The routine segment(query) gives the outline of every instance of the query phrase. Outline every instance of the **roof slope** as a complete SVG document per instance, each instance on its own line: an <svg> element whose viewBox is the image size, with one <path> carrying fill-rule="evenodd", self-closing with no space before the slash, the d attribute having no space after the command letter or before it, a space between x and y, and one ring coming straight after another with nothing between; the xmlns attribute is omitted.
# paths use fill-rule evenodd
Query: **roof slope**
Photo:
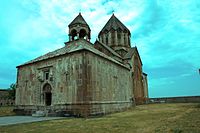
<svg viewBox="0 0 200 133"><path fill-rule="evenodd" d="M116 29L121 29L123 31L127 31L130 35L130 32L128 28L116 17L115 17L114 13L100 32L101 33L106 31L106 30L110 31L111 29L118 30Z"/></svg>
<svg viewBox="0 0 200 133"><path fill-rule="evenodd" d="M120 55L111 48L103 43L99 42L101 41L95 40L97 41L93 44L99 43L101 45L114 55L120 58L122 58Z"/></svg>
<svg viewBox="0 0 200 133"><path fill-rule="evenodd" d="M75 24L80 24L87 25L89 27L87 23L82 16L80 12L79 15L67 26L71 26Z"/></svg>
<svg viewBox="0 0 200 133"><path fill-rule="evenodd" d="M138 56L141 63L142 65L142 63L139 53L137 49L137 47L133 47L133 49L132 47L124 57L124 59L131 59L134 54L135 52L137 56Z"/></svg>
<svg viewBox="0 0 200 133"><path fill-rule="evenodd" d="M133 49L132 47L124 57L124 59L128 59L132 58L133 55L135 51L136 47L133 47Z"/></svg>
<svg viewBox="0 0 200 133"><path fill-rule="evenodd" d="M66 46L65 46L52 52L50 52L42 56L39 56L39 57L25 63L21 65L17 66L17 68L22 66L30 64L44 60L45 60L56 57L70 53L82 50L86 50L94 53L95 54L107 59L124 67L128 68L128 67L124 65L110 57L103 53L93 47L93 46L94 45L89 42L83 39L79 39L77 40L76 40L72 42L68 42L67 41Z"/></svg>

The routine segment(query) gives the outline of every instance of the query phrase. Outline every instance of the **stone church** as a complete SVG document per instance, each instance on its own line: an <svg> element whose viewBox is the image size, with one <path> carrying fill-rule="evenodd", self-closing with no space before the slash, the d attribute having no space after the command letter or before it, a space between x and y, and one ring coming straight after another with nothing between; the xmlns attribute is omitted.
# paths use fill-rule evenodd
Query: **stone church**
<svg viewBox="0 0 200 133"><path fill-rule="evenodd" d="M17 114L30 115L37 111L46 111L46 115L53 116L61 116L66 114L86 117L96 115L101 115L124 110L137 104L144 104L148 98L147 74L143 73L142 66L142 62L140 56L136 47L131 47L131 33L127 27L113 14L98 35L98 38L93 45L90 41L91 37L91 29L82 16L80 12L79 15L68 25L69 31L69 41L65 43L64 47L48 53L21 65L17 66L17 81L16 98L15 105L16 103L15 111Z"/></svg>

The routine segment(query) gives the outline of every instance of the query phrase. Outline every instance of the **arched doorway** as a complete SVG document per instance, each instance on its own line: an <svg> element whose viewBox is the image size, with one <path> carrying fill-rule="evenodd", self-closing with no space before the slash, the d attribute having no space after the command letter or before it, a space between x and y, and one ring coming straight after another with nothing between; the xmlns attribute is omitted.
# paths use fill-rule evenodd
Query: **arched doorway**
<svg viewBox="0 0 200 133"><path fill-rule="evenodd" d="M50 106L52 101L52 95L51 91L52 89L50 85L51 84L46 83L48 84L45 84L43 88L44 100L46 106Z"/></svg>

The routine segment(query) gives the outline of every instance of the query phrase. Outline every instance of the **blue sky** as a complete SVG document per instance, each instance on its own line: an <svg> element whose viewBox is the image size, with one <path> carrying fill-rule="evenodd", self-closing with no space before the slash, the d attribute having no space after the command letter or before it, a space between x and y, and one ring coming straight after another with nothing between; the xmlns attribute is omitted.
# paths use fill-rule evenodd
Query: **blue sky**
<svg viewBox="0 0 200 133"><path fill-rule="evenodd" d="M115 14L131 31L131 40L132 46L137 46L143 62L143 70L148 74L149 84L149 97L177 96L200 95L200 77L198 70L200 67L200 0L125 0L121 1L115 0L94 0L96 1L86 0L83 2L80 0L0 0L0 84L0 88L8 88L10 84L16 82L16 66L51 51L64 46L64 42L68 41L68 25L78 14L80 10L83 16L91 28L92 37L91 42L95 41L99 31L100 31L111 16L113 9Z"/></svg>

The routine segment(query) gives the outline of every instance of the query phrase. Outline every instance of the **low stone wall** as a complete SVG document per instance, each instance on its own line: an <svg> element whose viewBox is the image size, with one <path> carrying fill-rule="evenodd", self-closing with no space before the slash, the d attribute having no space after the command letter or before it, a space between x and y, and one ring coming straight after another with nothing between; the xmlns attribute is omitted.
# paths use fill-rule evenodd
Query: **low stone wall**
<svg viewBox="0 0 200 133"><path fill-rule="evenodd" d="M3 106L10 106L14 105L15 101L11 99L9 99L9 91L11 90L4 89L0 89L0 107Z"/></svg>
<svg viewBox="0 0 200 133"><path fill-rule="evenodd" d="M149 98L149 103L200 103L200 96L184 96L182 97L169 97L155 98Z"/></svg>
<svg viewBox="0 0 200 133"><path fill-rule="evenodd" d="M0 99L0 106L10 106L14 105L15 101L10 99Z"/></svg>

